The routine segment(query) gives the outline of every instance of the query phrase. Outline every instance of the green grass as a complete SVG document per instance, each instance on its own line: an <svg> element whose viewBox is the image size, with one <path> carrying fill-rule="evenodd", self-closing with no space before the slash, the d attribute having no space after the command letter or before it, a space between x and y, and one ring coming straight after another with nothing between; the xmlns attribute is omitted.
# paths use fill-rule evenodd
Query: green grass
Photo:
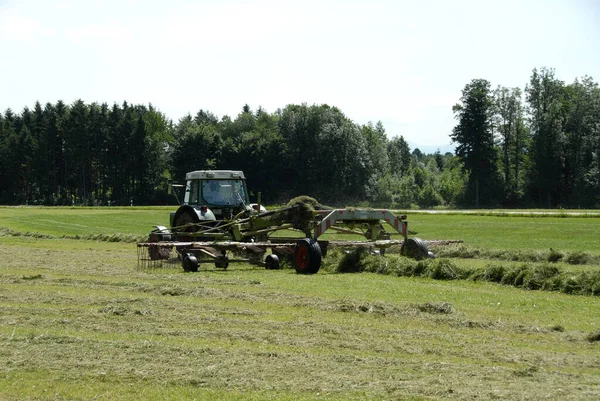
<svg viewBox="0 0 600 401"><path fill-rule="evenodd" d="M155 269L138 269L135 244L57 238L98 233L145 236L154 224L167 224L169 208L0 208L0 226L21 232L39 232L58 237L54 239L0 235L0 399L150 399L294 399L561 399L572 400L600 398L600 297L568 295L557 292L527 290L484 281L462 280L442 281L424 277L401 277L371 273L339 274L325 268L315 276L300 276L290 269L270 271L244 264L231 264L227 271L216 270L212 265L202 265L200 273L184 273L178 263ZM410 228L426 239L462 238L469 246L499 250L497 235L504 232L506 248L545 252L551 247L566 252L585 250L597 254L597 218L536 218L409 214ZM454 258L452 262L465 269L484 269L491 264L517 266L520 262ZM533 220L547 240L519 246ZM595 265L572 265L562 261L552 265L574 274L600 269ZM452 235L457 224L466 232L478 229L468 237ZM578 241L563 241L563 236L579 231Z"/></svg>
<svg viewBox="0 0 600 401"><path fill-rule="evenodd" d="M518 289L479 282L445 282L419 278L402 278L372 274L337 274L322 272L313 276L298 276L291 270L269 271L239 264L221 272L211 267L194 275L183 273L179 266L148 270L136 269L135 250L127 244L21 238L2 238L0 281L0 352L5 368L0 375L0 398L15 399L205 399L337 399L410 398L415 399L464 398L536 398L587 399L599 396L600 348L587 338L600 328L600 299ZM435 305L450 305L445 310Z"/></svg>
<svg viewBox="0 0 600 401"><path fill-rule="evenodd" d="M57 236L85 236L99 234L116 234L147 235L155 225L169 225L168 211L174 211L177 207L170 206L168 207L114 207L109 208L63 207L0 207L0 227L5 227L16 232L33 232Z"/></svg>
<svg viewBox="0 0 600 401"><path fill-rule="evenodd" d="M583 251L600 255L600 217L528 217L451 214L425 214L419 210L408 214L409 229L422 239L459 239L464 241L466 246L477 248L513 250L539 250L548 251L552 248L562 252ZM52 208L36 207L0 207L0 226L19 232L33 232L58 236L86 236L98 234L116 234L146 236L154 225L168 225L168 213L176 208L174 206L154 207L83 208L79 207ZM334 238L330 235L323 238Z"/></svg>
<svg viewBox="0 0 600 401"><path fill-rule="evenodd" d="M415 214L408 216L409 230L416 232L415 236L425 239L462 239L467 246L478 248L516 250L542 250L547 251L551 248L563 251L586 251L600 255L600 218L556 217L545 217L541 218L457 215L435 215Z"/></svg>

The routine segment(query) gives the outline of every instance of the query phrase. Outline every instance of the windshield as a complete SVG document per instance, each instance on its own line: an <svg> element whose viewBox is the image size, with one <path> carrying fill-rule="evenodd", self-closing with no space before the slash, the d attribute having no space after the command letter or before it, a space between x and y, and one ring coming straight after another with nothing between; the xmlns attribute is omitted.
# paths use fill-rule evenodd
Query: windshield
<svg viewBox="0 0 600 401"><path fill-rule="evenodd" d="M248 198L243 180L202 180L202 197L204 201L211 205L217 205L221 206L232 205L238 205L243 203L248 203Z"/></svg>

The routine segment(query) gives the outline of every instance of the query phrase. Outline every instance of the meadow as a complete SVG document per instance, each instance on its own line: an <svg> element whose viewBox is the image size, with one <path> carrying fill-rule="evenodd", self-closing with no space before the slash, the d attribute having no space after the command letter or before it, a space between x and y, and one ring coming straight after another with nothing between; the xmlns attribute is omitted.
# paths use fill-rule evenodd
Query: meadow
<svg viewBox="0 0 600 401"><path fill-rule="evenodd" d="M329 255L322 270L314 276L296 275L293 269L270 271L244 264L232 264L225 272L205 264L199 273L184 273L179 264L167 264L157 269L138 268L135 240L144 238L155 223L167 225L169 208L0 208L0 329L0 399L125 399L415 399L530 399L591 400L600 398L600 297L519 288L475 279L438 280L425 276L403 276L370 272L339 274L336 255ZM544 254L551 249L566 254L584 252L590 255L585 264L556 263L565 273L598 272L600 218L574 216L433 214L408 212L409 229L423 239L463 239L465 250L441 259L463 269L485 269L490 263L515 264L519 261L490 259L501 251L523 255ZM382 265L400 257L392 255L378 259ZM533 260L533 266L549 263Z"/></svg>

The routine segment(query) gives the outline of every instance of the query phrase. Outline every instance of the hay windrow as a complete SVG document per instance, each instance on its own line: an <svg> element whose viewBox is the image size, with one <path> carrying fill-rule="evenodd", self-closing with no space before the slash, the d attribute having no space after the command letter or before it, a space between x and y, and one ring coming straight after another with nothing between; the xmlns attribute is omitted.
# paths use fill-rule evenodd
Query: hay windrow
<svg viewBox="0 0 600 401"><path fill-rule="evenodd" d="M17 231L4 227L0 227L0 237L4 236L33 238L38 239L56 239L79 240L86 240L104 242L116 242L133 243L140 242L145 240L145 235L144 237L132 234L122 234L118 233L112 234L102 234L104 233L83 235L78 234L74 235L65 235L57 236L49 234L45 234L36 232L23 232Z"/></svg>
<svg viewBox="0 0 600 401"><path fill-rule="evenodd" d="M353 250L344 252L337 250L331 251L325 261L324 270L340 273L357 273L366 272L403 277L426 277L436 280L467 280L491 282L531 290L553 291L576 295L600 296L600 271L568 272L549 262L528 262L515 265L511 263L492 262L481 268L476 269L463 267L454 260L447 258L430 259L418 261L398 255L390 254L383 257L372 254L368 249L359 247Z"/></svg>
<svg viewBox="0 0 600 401"><path fill-rule="evenodd" d="M316 199L306 195L302 195L294 198L289 201L286 206L294 206L301 205L311 212L321 210L329 210L333 208L325 206L319 203Z"/></svg>
<svg viewBox="0 0 600 401"><path fill-rule="evenodd" d="M300 196L294 198L287 203L286 207L282 210L274 214L268 218L275 219L279 219L286 223L291 223L295 229L305 232L309 232L312 228L312 223L315 219L315 211L327 210L331 209L322 205L314 198L307 196Z"/></svg>
<svg viewBox="0 0 600 401"><path fill-rule="evenodd" d="M587 334L586 339L590 342L600 342L600 330Z"/></svg>
<svg viewBox="0 0 600 401"><path fill-rule="evenodd" d="M587 265L600 263L600 255L594 255L587 252L579 251L564 252L550 248L549 251L531 250L510 250L482 249L463 245L458 246L442 248L436 250L436 256L441 257L471 259L487 259L518 262L549 262L554 263L562 261L572 265Z"/></svg>

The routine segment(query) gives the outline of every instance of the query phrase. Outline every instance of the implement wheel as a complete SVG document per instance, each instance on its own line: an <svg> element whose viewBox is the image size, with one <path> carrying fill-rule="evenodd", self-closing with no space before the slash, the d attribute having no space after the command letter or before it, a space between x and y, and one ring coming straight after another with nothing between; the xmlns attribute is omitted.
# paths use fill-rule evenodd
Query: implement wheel
<svg viewBox="0 0 600 401"><path fill-rule="evenodd" d="M316 274L319 270L321 266L321 262L322 258L321 249L317 241L306 237L305 239L299 240L296 244L294 252L294 266L298 274Z"/></svg>
<svg viewBox="0 0 600 401"><path fill-rule="evenodd" d="M182 255L182 266L185 272L198 272L199 264L197 258L191 253L186 253Z"/></svg>
<svg viewBox="0 0 600 401"><path fill-rule="evenodd" d="M418 260L424 259L429 257L429 250L427 245L422 239L418 238L409 238L406 243L402 245L401 252L402 255Z"/></svg>
<svg viewBox="0 0 600 401"><path fill-rule="evenodd" d="M215 267L218 268L223 269L227 269L229 265L229 259L227 255L223 254L215 258Z"/></svg>
<svg viewBox="0 0 600 401"><path fill-rule="evenodd" d="M278 270L280 267L280 261L278 256L274 254L270 254L266 256L265 261L265 268L268 270Z"/></svg>

